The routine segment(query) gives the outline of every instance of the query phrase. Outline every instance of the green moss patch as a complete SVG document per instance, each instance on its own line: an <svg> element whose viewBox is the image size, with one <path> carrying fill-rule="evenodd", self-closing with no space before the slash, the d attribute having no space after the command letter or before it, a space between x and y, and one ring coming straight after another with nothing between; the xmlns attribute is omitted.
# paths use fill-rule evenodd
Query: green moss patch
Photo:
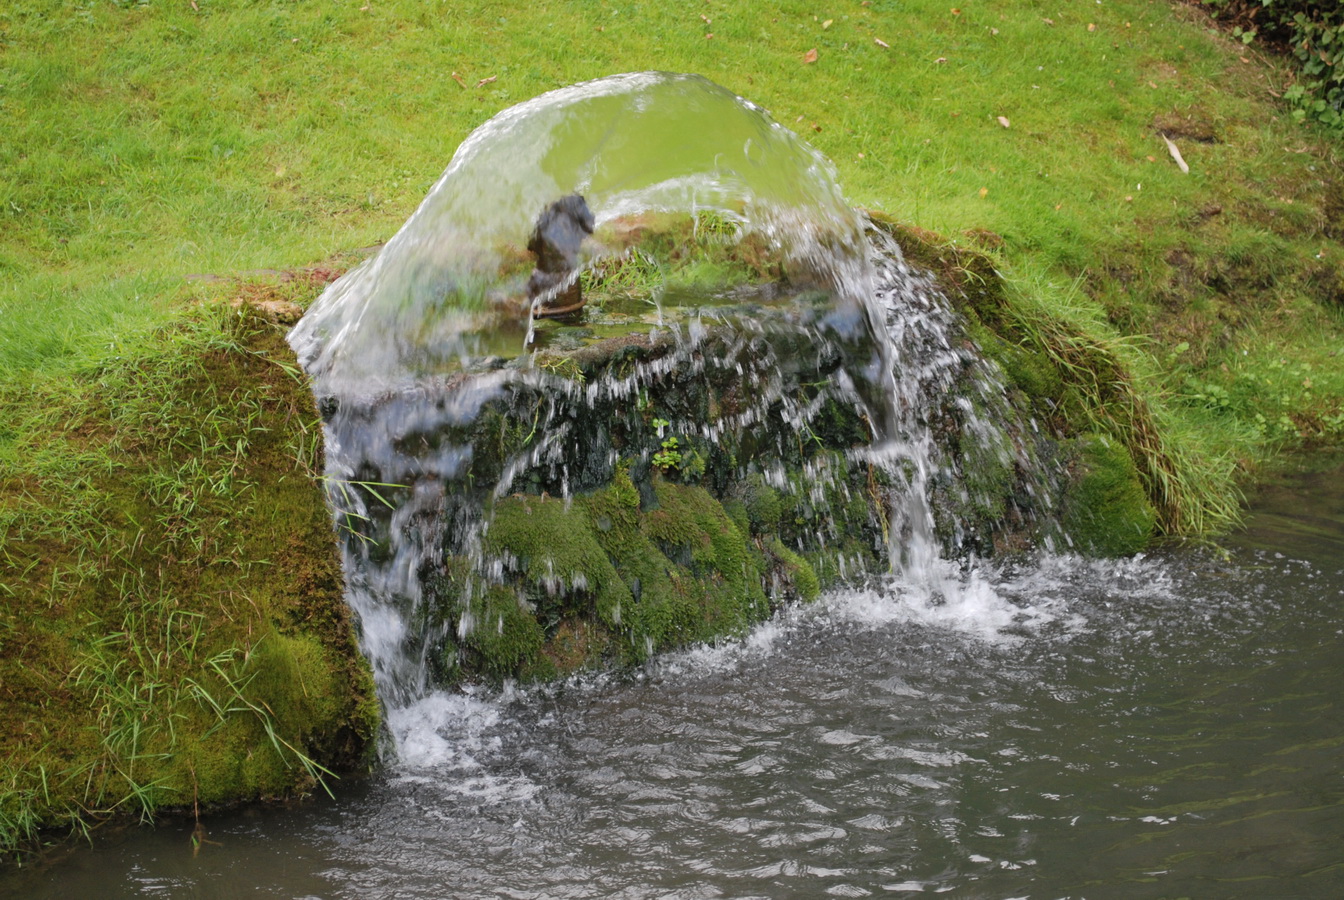
<svg viewBox="0 0 1344 900"><path fill-rule="evenodd" d="M810 562L784 545L775 533L760 536L738 526L721 501L703 486L678 484L658 477L649 485L652 501L644 505L627 468L622 467L607 487L565 500L542 496L515 496L497 503L485 539L485 568L503 573L505 582L486 585L465 576L472 599L458 609L455 620L466 653L450 677L486 676L543 679L604 664L638 662L661 650L738 635L770 614L773 606L795 597L810 600L819 595L820 581Z"/></svg>
<svg viewBox="0 0 1344 900"><path fill-rule="evenodd" d="M1087 553L1108 556L1120 556L1142 551L1152 539L1157 514L1148 500L1132 458L1124 447L1105 436L1092 434L1079 440L1074 481L1066 499L1063 524L1075 547Z"/></svg>

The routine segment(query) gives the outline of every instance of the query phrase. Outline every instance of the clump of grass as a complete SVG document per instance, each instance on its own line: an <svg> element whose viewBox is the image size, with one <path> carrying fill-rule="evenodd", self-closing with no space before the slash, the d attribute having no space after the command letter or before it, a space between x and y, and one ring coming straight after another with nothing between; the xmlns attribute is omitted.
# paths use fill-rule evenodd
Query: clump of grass
<svg viewBox="0 0 1344 900"><path fill-rule="evenodd" d="M1071 391L1075 428L1109 434L1129 449L1159 516L1158 523L1162 532L1173 537L1191 537L1226 531L1240 520L1241 498L1236 488L1235 469L1227 455L1195 438L1162 398L1138 387L1148 369L1145 342L1121 336L1095 318L1095 313L1079 303L1076 289L1056 298L1049 308L1024 300L1008 307L1012 326L1028 345L1044 352L1059 369Z"/></svg>

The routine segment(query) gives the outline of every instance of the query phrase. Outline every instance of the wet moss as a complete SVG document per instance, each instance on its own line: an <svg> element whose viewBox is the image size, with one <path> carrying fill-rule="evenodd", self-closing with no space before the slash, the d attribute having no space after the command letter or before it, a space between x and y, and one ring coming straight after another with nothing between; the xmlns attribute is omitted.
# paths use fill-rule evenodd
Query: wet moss
<svg viewBox="0 0 1344 900"><path fill-rule="evenodd" d="M1140 481L1137 469L1127 450L1117 442L1103 435L1090 434L1079 439L1072 483L1065 498L1063 526L1077 549L1087 553L1105 556L1123 556L1143 550L1152 539L1157 516Z"/></svg>
<svg viewBox="0 0 1344 900"><path fill-rule="evenodd" d="M778 530L784 507L781 501L779 491L768 485L759 473L753 473L742 482L737 490L750 530L755 533L772 533Z"/></svg>
<svg viewBox="0 0 1344 900"><path fill-rule="evenodd" d="M498 503L485 538L486 569L499 562L506 582L478 589L458 618L467 655L445 648L452 660L444 669L464 665L463 673L541 681L615 659L636 663L661 650L738 634L771 612L764 588L767 557L786 593L813 598L819 589L817 576L806 559L778 545L778 552L763 555L709 490L656 478L648 485L651 502L644 504L627 465L621 465L607 487L563 501L545 496L515 496Z"/></svg>
<svg viewBox="0 0 1344 900"><path fill-rule="evenodd" d="M641 528L641 496L625 467L617 471L609 487L581 499L595 530L595 536L631 593L632 603L621 623L624 638L622 656L631 661L641 661L654 652L691 640L695 634L696 605L690 601L689 592L675 584L676 568Z"/></svg>
<svg viewBox="0 0 1344 900"><path fill-rule="evenodd" d="M1022 391L1038 409L1040 402L1057 403L1064 389L1064 381L1058 368L1043 351L1004 338L983 324L977 315L968 315L967 332L988 358L998 363L1010 386Z"/></svg>
<svg viewBox="0 0 1344 900"><path fill-rule="evenodd" d="M770 611L761 583L761 574L746 539L714 497L706 489L659 481L654 484L660 508L648 512L642 517L641 530L674 564L673 590L697 608L691 640L706 640L715 637L742 633L749 624L763 620Z"/></svg>
<svg viewBox="0 0 1344 900"><path fill-rule="evenodd" d="M502 676L520 673L535 661L545 641L545 635L534 613L524 606L524 602L512 587L494 585L487 588L482 595L472 600L468 606L469 624L465 629L464 643L476 654L484 671L493 675Z"/></svg>
<svg viewBox="0 0 1344 900"><path fill-rule="evenodd" d="M506 568L518 571L528 599L535 605L538 618L558 623L565 615L579 611L595 613L597 619L610 627L618 627L632 597L597 540L590 519L581 506L548 497L521 496L504 499L495 505L484 543L486 556L500 559Z"/></svg>
<svg viewBox="0 0 1344 900"><path fill-rule="evenodd" d="M778 571L782 577L783 585L786 594L794 595L806 603L814 602L821 593L820 579L810 563L800 555L786 547L780 540L776 539L769 543L768 552L778 564Z"/></svg>

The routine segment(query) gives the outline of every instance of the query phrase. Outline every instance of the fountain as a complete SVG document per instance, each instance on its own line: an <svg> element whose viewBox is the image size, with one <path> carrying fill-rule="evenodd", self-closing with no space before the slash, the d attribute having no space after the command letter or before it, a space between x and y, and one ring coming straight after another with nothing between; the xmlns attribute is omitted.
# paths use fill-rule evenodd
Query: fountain
<svg viewBox="0 0 1344 900"><path fill-rule="evenodd" d="M753 104L697 76L640 72L557 90L501 113L470 136L414 215L379 254L331 285L289 336L312 382L326 426L328 491L343 540L348 589L397 749L423 739L424 706L447 689L483 678L548 679L577 669L641 661L664 649L741 634L788 600L894 573L935 600L949 583L975 577L966 560L1008 543L1048 539L1055 477L1039 456L1049 442L1011 401L994 365L980 356L932 279L909 266L892 236L845 203L828 162Z"/></svg>

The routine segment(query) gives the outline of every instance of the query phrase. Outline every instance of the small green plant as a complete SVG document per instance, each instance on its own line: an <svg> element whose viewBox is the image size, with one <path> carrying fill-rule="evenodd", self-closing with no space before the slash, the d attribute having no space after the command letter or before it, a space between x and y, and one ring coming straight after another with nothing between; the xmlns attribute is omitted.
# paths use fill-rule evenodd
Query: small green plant
<svg viewBox="0 0 1344 900"><path fill-rule="evenodd" d="M1248 46L1259 39L1294 56L1300 73L1300 80L1288 86L1281 96L1293 107L1292 114L1296 121L1314 120L1337 134L1344 134L1344 7L1318 0L1259 0L1255 4L1244 0L1201 0L1205 5L1212 6L1216 17L1234 23L1232 34Z"/></svg>
<svg viewBox="0 0 1344 900"><path fill-rule="evenodd" d="M566 356L546 356L537 360L537 367L554 376L581 384L587 380L582 368L574 358Z"/></svg>
<svg viewBox="0 0 1344 900"><path fill-rule="evenodd" d="M651 462L653 466L666 472L679 467L683 460L683 455L679 448L679 441L677 437L670 435L661 440L661 449L653 454ZM664 430L671 424L667 419L655 418L651 423L661 438Z"/></svg>

